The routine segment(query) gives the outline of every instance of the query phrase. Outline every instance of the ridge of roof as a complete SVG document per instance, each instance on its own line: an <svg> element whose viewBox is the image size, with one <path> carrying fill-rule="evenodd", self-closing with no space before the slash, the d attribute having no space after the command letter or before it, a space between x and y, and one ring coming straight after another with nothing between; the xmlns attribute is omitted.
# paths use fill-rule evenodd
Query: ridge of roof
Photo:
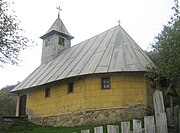
<svg viewBox="0 0 180 133"><path fill-rule="evenodd" d="M126 72L145 72L148 65L155 65L151 60L144 52L139 46L122 27L118 25L92 37L73 46L62 51L55 59L48 63L40 65L37 69L33 72L21 83L12 91L17 91L42 85L56 81L61 80L72 77L100 73Z"/></svg>

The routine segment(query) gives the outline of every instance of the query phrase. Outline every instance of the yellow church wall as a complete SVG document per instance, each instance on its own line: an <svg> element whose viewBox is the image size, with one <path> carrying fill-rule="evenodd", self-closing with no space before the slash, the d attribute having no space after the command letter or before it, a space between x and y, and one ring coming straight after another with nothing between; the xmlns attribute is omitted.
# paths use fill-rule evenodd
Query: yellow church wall
<svg viewBox="0 0 180 133"><path fill-rule="evenodd" d="M129 73L120 74L122 73L117 74L113 74L105 75L96 74L98 75L90 75L84 76L80 78L75 78L67 80L57 82L50 85L46 85L32 89L27 91L27 113L32 117L56 115L66 114L67 113L83 111L90 110L107 109L114 108L124 108L134 104L142 104L146 108L147 104L146 96L147 98L146 81L143 73ZM105 90L101 89L101 77L109 75L111 82L111 88ZM72 93L67 93L67 83L73 81L74 81L74 89ZM45 88L50 86L50 97L45 97Z"/></svg>

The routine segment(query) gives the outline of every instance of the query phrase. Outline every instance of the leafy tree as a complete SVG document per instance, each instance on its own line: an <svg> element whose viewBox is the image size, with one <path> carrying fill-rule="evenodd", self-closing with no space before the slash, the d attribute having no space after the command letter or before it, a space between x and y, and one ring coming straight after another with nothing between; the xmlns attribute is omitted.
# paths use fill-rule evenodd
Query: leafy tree
<svg viewBox="0 0 180 133"><path fill-rule="evenodd" d="M153 52L152 50L153 56L154 57L152 57L156 65L156 67L154 67L148 68L148 75L152 80L157 81L161 81L162 79L168 81L168 89L171 90L175 88L179 88L180 76L180 14L179 9L178 0L174 0L175 5L172 9L174 10L174 14L171 18L169 22L165 25L164 25L163 29L155 38L155 44L151 45L153 46Z"/></svg>
<svg viewBox="0 0 180 133"><path fill-rule="evenodd" d="M29 39L20 34L23 30L19 27L19 22L17 21L17 17L18 16L14 15L14 11L10 10L9 5L11 4L4 0L0 0L0 65L2 68L3 64L15 64L17 65L19 61L19 58L18 58L20 51L28 47L27 43L30 41Z"/></svg>
<svg viewBox="0 0 180 133"><path fill-rule="evenodd" d="M15 116L16 106L16 99L15 95L14 95L4 92L0 90L0 108L1 106L0 111L0 116Z"/></svg>

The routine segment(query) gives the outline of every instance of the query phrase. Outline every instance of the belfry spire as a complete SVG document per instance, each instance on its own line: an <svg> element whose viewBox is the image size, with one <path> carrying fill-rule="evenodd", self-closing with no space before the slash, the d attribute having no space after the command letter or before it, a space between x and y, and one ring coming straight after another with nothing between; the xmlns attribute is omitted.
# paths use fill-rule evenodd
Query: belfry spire
<svg viewBox="0 0 180 133"><path fill-rule="evenodd" d="M60 18L60 11L62 11L62 10L59 5L58 7L55 8L58 9L58 18Z"/></svg>
<svg viewBox="0 0 180 133"><path fill-rule="evenodd" d="M68 32L68 31L60 18L60 11L62 11L62 10L59 5L57 8L58 10L58 17L46 33L42 36L39 38L43 39L42 55L41 60L41 64L45 64L51 61L57 57L60 53L63 50L70 47L71 45L71 39L75 38Z"/></svg>

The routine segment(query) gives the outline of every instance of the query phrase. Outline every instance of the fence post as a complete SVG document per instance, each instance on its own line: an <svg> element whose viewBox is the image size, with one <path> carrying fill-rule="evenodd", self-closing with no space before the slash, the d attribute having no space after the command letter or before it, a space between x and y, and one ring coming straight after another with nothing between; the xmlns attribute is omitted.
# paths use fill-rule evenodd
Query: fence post
<svg viewBox="0 0 180 133"><path fill-rule="evenodd" d="M167 124L166 113L157 113L156 118L156 124L158 133L168 133L167 126Z"/></svg>
<svg viewBox="0 0 180 133"><path fill-rule="evenodd" d="M108 133L119 133L119 126L115 125L107 125L107 129Z"/></svg>
<svg viewBox="0 0 180 133"><path fill-rule="evenodd" d="M81 133L90 133L90 130L81 130Z"/></svg>
<svg viewBox="0 0 180 133"><path fill-rule="evenodd" d="M169 127L173 126L173 112L171 108L166 108L167 120L167 126L171 126Z"/></svg>
<svg viewBox="0 0 180 133"><path fill-rule="evenodd" d="M153 95L154 106L155 114L156 115L158 113L164 113L165 112L164 105L163 95L161 91L158 90L157 89Z"/></svg>
<svg viewBox="0 0 180 133"><path fill-rule="evenodd" d="M121 122L121 133L130 133L130 122L128 121L126 122Z"/></svg>
<svg viewBox="0 0 180 133"><path fill-rule="evenodd" d="M103 126L99 126L101 127L95 127L94 129L94 133L103 133Z"/></svg>
<svg viewBox="0 0 180 133"><path fill-rule="evenodd" d="M167 120L165 111L164 106L163 95L161 91L158 90L157 89L153 95L154 106L155 114L156 121L157 131L159 133L168 133L167 128Z"/></svg>
<svg viewBox="0 0 180 133"><path fill-rule="evenodd" d="M142 133L142 129L141 122L140 120L134 120L133 118L133 133Z"/></svg>
<svg viewBox="0 0 180 133"><path fill-rule="evenodd" d="M144 121L145 133L155 133L155 129L154 116L145 116L144 119Z"/></svg>
<svg viewBox="0 0 180 133"><path fill-rule="evenodd" d="M180 129L179 128L179 116L180 118L179 113L179 106L177 104L174 108L174 118L175 132L178 133L179 133Z"/></svg>

